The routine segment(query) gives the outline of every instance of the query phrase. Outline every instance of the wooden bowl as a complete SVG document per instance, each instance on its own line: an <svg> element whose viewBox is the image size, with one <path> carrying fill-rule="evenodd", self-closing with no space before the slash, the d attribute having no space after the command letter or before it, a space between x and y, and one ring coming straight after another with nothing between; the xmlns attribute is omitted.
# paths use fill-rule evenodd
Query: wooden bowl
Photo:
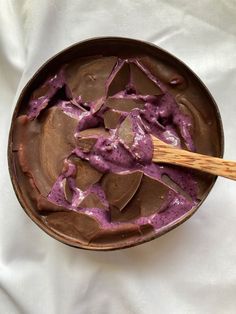
<svg viewBox="0 0 236 314"><path fill-rule="evenodd" d="M94 250L111 250L134 246L154 239L164 234L178 226L192 216L205 199L212 188L216 180L216 176L196 172L201 192L200 201L198 205L176 220L159 229L155 232L151 231L146 233L144 237L136 237L119 239L119 241L109 240L105 243L83 243L79 239L51 228L38 213L33 202L28 199L21 183L25 176L21 171L16 157L13 150L13 144L14 122L17 116L26 112L26 107L33 91L41 84L45 81L49 74L56 72L62 64L69 62L75 58L94 55L129 57L144 55L153 57L176 68L181 73L185 76L192 87L190 97L197 112L204 118L205 123L204 130L195 130L194 139L197 144L197 152L219 157L223 156L223 132L220 114L217 106L209 91L199 78L181 61L166 51L152 44L137 40L127 38L109 37L105 37L86 40L75 44L65 49L57 54L42 65L22 90L16 105L13 116L9 135L8 152L8 159L10 175L16 195L21 205L29 217L44 231L54 238L68 245L80 248Z"/></svg>

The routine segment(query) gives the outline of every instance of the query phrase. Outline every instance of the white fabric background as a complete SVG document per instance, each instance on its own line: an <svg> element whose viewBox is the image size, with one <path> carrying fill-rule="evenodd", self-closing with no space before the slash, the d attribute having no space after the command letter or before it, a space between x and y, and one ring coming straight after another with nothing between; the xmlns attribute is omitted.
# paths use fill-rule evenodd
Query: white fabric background
<svg viewBox="0 0 236 314"><path fill-rule="evenodd" d="M111 35L131 37L156 43L179 57L197 73L208 86L219 106L222 115L225 133L225 159L236 159L236 130L235 126L236 110L236 0L179 1L103 0L82 1L40 0L0 0L0 194L0 314L7 314L73 314L148 313L200 314L217 313L236 314L236 182L219 178L207 200L195 215L183 225L166 235L149 243L134 248L112 252L91 252L70 248L56 241L45 234L27 217L17 201L8 174L6 154L8 133L12 111L20 91L38 67L47 59L57 52L71 44L90 37Z"/></svg>

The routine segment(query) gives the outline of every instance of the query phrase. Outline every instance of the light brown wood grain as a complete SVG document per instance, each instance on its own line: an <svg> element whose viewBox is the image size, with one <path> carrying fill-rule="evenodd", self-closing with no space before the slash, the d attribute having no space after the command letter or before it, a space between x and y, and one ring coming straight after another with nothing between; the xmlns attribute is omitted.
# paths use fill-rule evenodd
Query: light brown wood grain
<svg viewBox="0 0 236 314"><path fill-rule="evenodd" d="M165 163L182 166L203 171L209 173L216 175L225 177L231 179L236 180L236 161L227 161L220 158L209 156L191 152L186 150L176 148L152 136L153 144L153 156L152 160L155 162Z"/></svg>

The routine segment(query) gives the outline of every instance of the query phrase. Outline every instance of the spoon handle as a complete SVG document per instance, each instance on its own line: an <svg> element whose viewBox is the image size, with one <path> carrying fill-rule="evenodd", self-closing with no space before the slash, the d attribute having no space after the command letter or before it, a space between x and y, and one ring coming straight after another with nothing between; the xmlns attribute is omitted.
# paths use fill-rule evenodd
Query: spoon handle
<svg viewBox="0 0 236 314"><path fill-rule="evenodd" d="M236 180L236 162L232 161L227 161L220 158L195 153L181 149L176 148L157 139L153 137L153 161L156 162L178 165L199 170L205 172L224 177L234 180Z"/></svg>

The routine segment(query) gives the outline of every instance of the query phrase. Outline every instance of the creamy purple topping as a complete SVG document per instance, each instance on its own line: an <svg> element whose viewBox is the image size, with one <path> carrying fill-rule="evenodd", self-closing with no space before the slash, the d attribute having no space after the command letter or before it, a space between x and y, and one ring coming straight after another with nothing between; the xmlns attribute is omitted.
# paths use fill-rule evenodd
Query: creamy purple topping
<svg viewBox="0 0 236 314"><path fill-rule="evenodd" d="M69 210L80 211L96 218L103 228L112 228L121 222L111 222L107 197L99 181L93 184L84 191L77 187L75 177L76 167L70 157L77 157L88 162L94 168L103 174L111 173L124 174L140 171L145 175L168 186L163 179L166 175L179 186L187 196L176 190L171 186L161 211L157 211L149 216L136 218L131 221L139 225L151 224L156 230L179 218L197 204L197 186L190 172L169 166L152 163L152 145L151 134L165 142L177 147L185 147L191 151L195 150L191 134L192 123L190 117L182 113L174 98L168 91L166 85L157 78L137 59L129 59L123 60L119 59L105 82L105 95L93 101L85 102L82 95L69 99L70 93L66 92L66 99L55 98L56 93L63 88L67 91L68 88L63 69L43 84L32 97L28 114L30 120L38 117L41 111L51 104L53 98L53 105L61 109L65 114L78 121L78 125L74 135L76 140L84 139L82 132L89 129L100 128L107 132L106 136L94 133L95 142L89 149L85 149L79 145L75 147L65 161L65 168L57 179L48 196L48 200ZM116 87L112 86L122 70L129 79L120 80ZM140 86L135 73L139 73L147 87ZM86 207L84 205L97 203L101 206ZM93 203L85 201L93 195ZM126 70L127 65L131 70L131 74ZM152 95L144 92L152 90ZM113 117L117 123L112 125ZM111 96L111 89L116 92ZM173 80L172 85L176 84Z"/></svg>
<svg viewBox="0 0 236 314"><path fill-rule="evenodd" d="M49 102L57 92L58 91L64 86L65 82L64 83L63 69L61 69L58 73L51 77L34 93L29 105L30 107L28 115L30 119L34 119L37 118L41 111L48 106Z"/></svg>

